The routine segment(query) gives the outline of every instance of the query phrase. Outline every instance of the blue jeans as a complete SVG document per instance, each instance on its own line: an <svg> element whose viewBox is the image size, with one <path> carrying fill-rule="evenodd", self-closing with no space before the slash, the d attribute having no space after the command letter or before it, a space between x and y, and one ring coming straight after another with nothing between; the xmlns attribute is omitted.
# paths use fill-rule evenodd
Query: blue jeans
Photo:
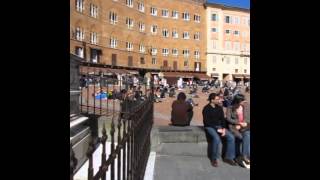
<svg viewBox="0 0 320 180"><path fill-rule="evenodd" d="M250 131L246 131L242 133L242 155L248 158L250 158Z"/></svg>
<svg viewBox="0 0 320 180"><path fill-rule="evenodd" d="M218 159L218 151L219 145L221 142L220 136L216 130L217 129L215 129L211 127L205 127L205 128L212 139L212 145L211 160L215 160ZM224 137L226 138L227 144L226 153L225 158L233 160L235 157L235 138L233 134L226 129L226 134Z"/></svg>

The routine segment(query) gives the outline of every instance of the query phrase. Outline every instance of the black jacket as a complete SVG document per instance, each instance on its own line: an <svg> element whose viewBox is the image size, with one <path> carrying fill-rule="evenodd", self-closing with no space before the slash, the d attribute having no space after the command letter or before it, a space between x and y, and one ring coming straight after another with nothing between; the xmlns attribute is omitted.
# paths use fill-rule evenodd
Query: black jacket
<svg viewBox="0 0 320 180"><path fill-rule="evenodd" d="M203 122L205 127L211 127L217 129L218 125L219 126L223 128L226 128L226 121L225 119L223 110L221 106L217 105L216 105L214 109L210 104L207 104L203 109L202 113L203 117Z"/></svg>

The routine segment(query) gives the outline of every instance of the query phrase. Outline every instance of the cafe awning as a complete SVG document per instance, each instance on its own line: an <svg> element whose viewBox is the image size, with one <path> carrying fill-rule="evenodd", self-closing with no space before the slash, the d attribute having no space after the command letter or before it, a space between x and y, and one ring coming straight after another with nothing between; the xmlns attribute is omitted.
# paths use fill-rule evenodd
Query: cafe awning
<svg viewBox="0 0 320 180"><path fill-rule="evenodd" d="M217 73L211 73L211 77L219 77L219 74Z"/></svg>

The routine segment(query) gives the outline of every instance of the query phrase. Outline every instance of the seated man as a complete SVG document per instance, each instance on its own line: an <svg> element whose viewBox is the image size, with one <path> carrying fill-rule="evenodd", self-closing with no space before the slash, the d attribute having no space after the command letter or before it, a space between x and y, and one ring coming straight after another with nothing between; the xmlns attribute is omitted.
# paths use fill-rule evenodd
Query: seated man
<svg viewBox="0 0 320 180"><path fill-rule="evenodd" d="M186 97L185 93L181 92L178 95L177 100L174 101L172 105L171 118L172 125L177 126L189 126L192 118L193 113L193 109L190 103L186 102Z"/></svg>

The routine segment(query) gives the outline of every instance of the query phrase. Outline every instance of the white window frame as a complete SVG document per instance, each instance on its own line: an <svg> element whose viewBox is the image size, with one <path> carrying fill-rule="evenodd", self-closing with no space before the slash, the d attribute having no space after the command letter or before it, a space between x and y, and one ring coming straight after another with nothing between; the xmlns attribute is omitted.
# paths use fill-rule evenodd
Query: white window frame
<svg viewBox="0 0 320 180"><path fill-rule="evenodd" d="M212 64L216 64L217 63L217 59L216 56L212 56Z"/></svg>
<svg viewBox="0 0 320 180"><path fill-rule="evenodd" d="M239 64L239 60L236 56L235 60L235 64Z"/></svg>
<svg viewBox="0 0 320 180"><path fill-rule="evenodd" d="M151 25L151 31L152 35L153 35L157 34L157 29L158 29L157 25ZM155 32L153 31L155 28Z"/></svg>
<svg viewBox="0 0 320 180"><path fill-rule="evenodd" d="M117 48L117 39L113 37L111 37L110 40L110 48Z"/></svg>
<svg viewBox="0 0 320 180"><path fill-rule="evenodd" d="M134 26L134 20L131 18L127 17L126 20L126 24L128 28L128 29L132 29Z"/></svg>
<svg viewBox="0 0 320 180"><path fill-rule="evenodd" d="M77 27L76 30L76 40L81 41L85 40L84 39L84 29L80 27Z"/></svg>
<svg viewBox="0 0 320 180"><path fill-rule="evenodd" d="M200 59L200 51L199 50L195 50L194 53L195 60L196 58L197 60Z"/></svg>
<svg viewBox="0 0 320 180"><path fill-rule="evenodd" d="M233 30L233 34L236 36L240 36L240 31L239 30L235 30L234 32ZM235 33L238 32L238 34Z"/></svg>
<svg viewBox="0 0 320 180"><path fill-rule="evenodd" d="M179 17L179 12L175 10L173 10L172 13L172 18L174 19L178 19Z"/></svg>
<svg viewBox="0 0 320 180"><path fill-rule="evenodd" d="M231 41L225 41L225 50L231 50Z"/></svg>
<svg viewBox="0 0 320 180"><path fill-rule="evenodd" d="M97 45L98 41L98 33L96 32L91 32L90 35L90 43L93 44Z"/></svg>
<svg viewBox="0 0 320 180"><path fill-rule="evenodd" d="M139 30L140 32L144 32L145 30L145 24L143 22L139 22Z"/></svg>
<svg viewBox="0 0 320 180"><path fill-rule="evenodd" d="M218 41L214 39L212 42L212 48L215 49L219 49L217 47Z"/></svg>
<svg viewBox="0 0 320 180"><path fill-rule="evenodd" d="M233 42L233 47L234 51L240 51L240 42Z"/></svg>
<svg viewBox="0 0 320 180"><path fill-rule="evenodd" d="M190 35L188 31L184 31L183 34L183 39L190 39Z"/></svg>
<svg viewBox="0 0 320 180"><path fill-rule="evenodd" d="M172 51L172 56L173 56L177 57L179 53L177 48L173 48Z"/></svg>
<svg viewBox="0 0 320 180"><path fill-rule="evenodd" d="M162 13L162 17L167 18L169 17L169 10L167 9L163 9L161 15ZM165 14L167 15L164 15L164 13L165 11L166 13Z"/></svg>
<svg viewBox="0 0 320 180"><path fill-rule="evenodd" d="M174 38L178 38L179 37L178 32L176 29L173 29L172 34L173 39Z"/></svg>
<svg viewBox="0 0 320 180"><path fill-rule="evenodd" d="M213 28L211 28L211 31L213 33L217 33L217 28L215 27ZM216 31L212 31L214 28L215 30Z"/></svg>
<svg viewBox="0 0 320 180"><path fill-rule="evenodd" d="M145 46L143 44L139 44L139 52L141 53L145 53Z"/></svg>
<svg viewBox="0 0 320 180"><path fill-rule="evenodd" d="M157 8L153 7L151 7L151 12L149 13L153 16L157 16Z"/></svg>
<svg viewBox="0 0 320 180"><path fill-rule="evenodd" d="M194 35L194 39L196 40L200 40L200 32L196 32Z"/></svg>
<svg viewBox="0 0 320 180"><path fill-rule="evenodd" d="M90 16L94 18L97 18L98 14L98 6L97 6L94 4L90 3Z"/></svg>
<svg viewBox="0 0 320 180"><path fill-rule="evenodd" d="M141 12L145 12L144 3L142 2L138 2L138 10Z"/></svg>
<svg viewBox="0 0 320 180"><path fill-rule="evenodd" d="M226 57L226 64L230 64L230 57Z"/></svg>
<svg viewBox="0 0 320 180"><path fill-rule="evenodd" d="M211 19L209 20L214 21L218 21L218 14L216 13L211 13ZM215 20L212 20L213 18L212 19L213 15L215 15Z"/></svg>
<svg viewBox="0 0 320 180"><path fill-rule="evenodd" d="M186 11L181 14L183 14L182 17L183 15L183 20L186 21L190 21L190 13Z"/></svg>
<svg viewBox="0 0 320 180"><path fill-rule="evenodd" d="M247 58L244 58L244 64L247 65L248 63Z"/></svg>
<svg viewBox="0 0 320 180"><path fill-rule="evenodd" d="M196 23L200 23L200 15L199 14L195 14L194 16L194 20Z"/></svg>
<svg viewBox="0 0 320 180"><path fill-rule="evenodd" d="M151 54L152 56L156 56L157 54L157 48L151 48Z"/></svg>
<svg viewBox="0 0 320 180"><path fill-rule="evenodd" d="M158 63L157 62L157 61L155 57L152 57L152 63L153 65Z"/></svg>
<svg viewBox="0 0 320 180"><path fill-rule="evenodd" d="M244 74L247 74L247 69L244 69Z"/></svg>
<svg viewBox="0 0 320 180"><path fill-rule="evenodd" d="M126 5L131 8L133 8L133 0L126 0Z"/></svg>
<svg viewBox="0 0 320 180"><path fill-rule="evenodd" d="M82 47L76 47L75 51L76 49L76 55L79 57L83 58L84 56L84 48Z"/></svg>
<svg viewBox="0 0 320 180"><path fill-rule="evenodd" d="M168 38L169 37L169 33L168 29L162 29L162 36Z"/></svg>
<svg viewBox="0 0 320 180"><path fill-rule="evenodd" d="M232 34L232 31L230 29L226 29L225 32L226 35L228 35ZM226 32L229 31L229 33Z"/></svg>
<svg viewBox="0 0 320 180"><path fill-rule="evenodd" d="M189 57L190 53L189 55L190 51L187 49L183 49L182 53L185 58Z"/></svg>
<svg viewBox="0 0 320 180"><path fill-rule="evenodd" d="M76 9L77 11L82 13L84 10L84 0L76 0Z"/></svg>
<svg viewBox="0 0 320 180"><path fill-rule="evenodd" d="M129 51L133 51L133 43L131 42L126 42L126 50Z"/></svg>
<svg viewBox="0 0 320 180"><path fill-rule="evenodd" d="M162 55L164 56L168 56L169 54L169 49L167 48L163 48L162 51Z"/></svg>
<svg viewBox="0 0 320 180"><path fill-rule="evenodd" d="M110 11L109 16L110 24L117 24L118 20L118 17L116 12Z"/></svg>

